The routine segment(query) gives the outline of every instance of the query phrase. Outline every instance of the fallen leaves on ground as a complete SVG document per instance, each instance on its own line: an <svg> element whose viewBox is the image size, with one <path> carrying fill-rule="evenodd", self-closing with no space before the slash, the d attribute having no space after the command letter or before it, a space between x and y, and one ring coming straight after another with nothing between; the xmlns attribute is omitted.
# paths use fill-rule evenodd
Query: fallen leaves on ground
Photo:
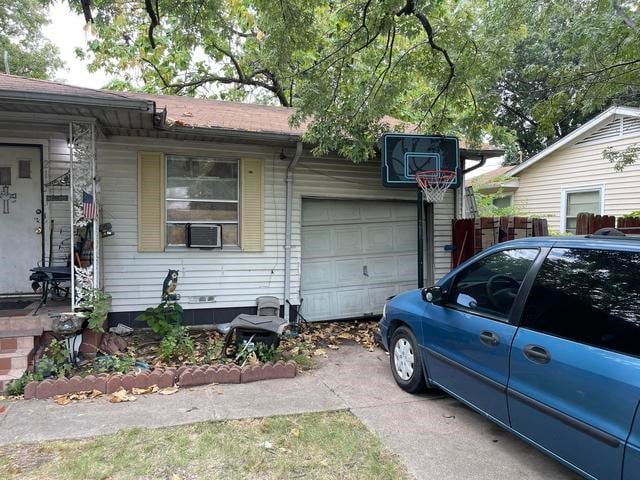
<svg viewBox="0 0 640 480"><path fill-rule="evenodd" d="M145 388L132 388L131 393L134 395L142 395L151 393L155 393L159 391L159 389L157 385L152 385L152 386Z"/></svg>
<svg viewBox="0 0 640 480"><path fill-rule="evenodd" d="M112 403L116 403L136 401L137 397L133 395L128 393L124 388L120 388L120 389L113 393L109 401Z"/></svg>
<svg viewBox="0 0 640 480"><path fill-rule="evenodd" d="M96 390L90 391L84 391L73 393L58 395L53 397L55 403L59 405L64 405L81 400L97 398L103 395L102 391Z"/></svg>
<svg viewBox="0 0 640 480"><path fill-rule="evenodd" d="M284 336L280 344L280 351L284 360L288 360L299 355L303 355L311 359L315 357L325 357L329 350L339 350L343 344L355 343L372 352L376 347L374 335L378 328L378 321L342 321L301 324L299 334L288 336ZM228 363L231 359L221 356L223 335L215 330L199 330L191 329L190 335L194 344L194 354L192 358L182 361L165 362L160 358L159 351L160 337L149 331L137 331L128 340L127 353L155 368L162 367L178 367L184 365L199 365L217 362ZM257 363L255 359L249 355L245 363L250 364ZM322 353L314 354L319 349Z"/></svg>
<svg viewBox="0 0 640 480"><path fill-rule="evenodd" d="M0 405L0 414L5 413L7 411L7 407L2 405Z"/></svg>
<svg viewBox="0 0 640 480"><path fill-rule="evenodd" d="M159 390L158 393L162 395L171 395L177 392L178 391L178 387L177 386L174 386L165 388Z"/></svg>

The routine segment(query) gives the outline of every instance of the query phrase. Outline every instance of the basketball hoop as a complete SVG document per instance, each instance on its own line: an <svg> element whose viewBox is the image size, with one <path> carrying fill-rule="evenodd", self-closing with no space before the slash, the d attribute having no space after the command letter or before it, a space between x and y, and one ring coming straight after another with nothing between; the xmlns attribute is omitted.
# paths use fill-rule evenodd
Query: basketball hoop
<svg viewBox="0 0 640 480"><path fill-rule="evenodd" d="M416 172L415 177L417 183L422 190L426 201L430 203L437 203L442 201L448 188L453 184L457 177L456 171L446 170L426 170L424 171Z"/></svg>

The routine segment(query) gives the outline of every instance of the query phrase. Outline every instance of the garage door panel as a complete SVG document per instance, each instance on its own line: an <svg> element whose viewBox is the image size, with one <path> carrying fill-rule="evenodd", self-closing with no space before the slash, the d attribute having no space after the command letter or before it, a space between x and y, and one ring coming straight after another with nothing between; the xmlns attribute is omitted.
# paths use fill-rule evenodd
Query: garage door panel
<svg viewBox="0 0 640 480"><path fill-rule="evenodd" d="M365 227L366 249L367 253L394 253L393 240L393 226L389 225L384 225L382 226L371 226Z"/></svg>
<svg viewBox="0 0 640 480"><path fill-rule="evenodd" d="M398 273L397 263L395 257L385 257L369 258L366 263L368 276L367 279L370 284L389 282L397 280Z"/></svg>
<svg viewBox="0 0 640 480"><path fill-rule="evenodd" d="M379 202L376 208L362 209L362 218L368 222L375 221L379 222L382 221L390 221L394 219L394 216L396 205L395 203L385 203Z"/></svg>
<svg viewBox="0 0 640 480"><path fill-rule="evenodd" d="M416 225L415 224L403 224L395 226L393 233L393 246L395 252L415 252L417 239Z"/></svg>
<svg viewBox="0 0 640 480"><path fill-rule="evenodd" d="M302 213L302 221L304 225L322 224L326 224L330 223L329 205L325 202L304 202Z"/></svg>
<svg viewBox="0 0 640 480"><path fill-rule="evenodd" d="M334 202L334 205L330 209L330 219L338 222L351 221L357 221L361 220L361 216L360 205L358 202Z"/></svg>
<svg viewBox="0 0 640 480"><path fill-rule="evenodd" d="M398 269L398 279L401 280L417 281L417 263L415 254L410 254L408 255L398 255L396 258Z"/></svg>
<svg viewBox="0 0 640 480"><path fill-rule="evenodd" d="M335 238L335 253L339 253L341 256L358 254L362 253L363 245L363 235L360 227L344 227L340 228L335 228L334 232Z"/></svg>
<svg viewBox="0 0 640 480"><path fill-rule="evenodd" d="M303 258L307 258L328 257L333 256L334 248L332 234L331 230L323 227L304 228L302 234L302 254Z"/></svg>
<svg viewBox="0 0 640 480"><path fill-rule="evenodd" d="M303 296L303 309L305 318L321 320L332 318L335 316L335 292L331 291L319 291L321 292L308 293Z"/></svg>
<svg viewBox="0 0 640 480"><path fill-rule="evenodd" d="M308 320L322 320L355 317L371 314L379 314L388 297L415 286L417 271L415 250L416 238L415 205L411 202L388 202L341 200L305 200L303 202L301 295L304 299L303 313Z"/></svg>
<svg viewBox="0 0 640 480"><path fill-rule="evenodd" d="M374 314L382 313L382 309L386 301L389 297L397 294L397 289L395 285L391 285L393 286L388 286L372 288L369 289L369 304L371 307Z"/></svg>
<svg viewBox="0 0 640 480"><path fill-rule="evenodd" d="M302 270L302 288L307 289L318 289L329 288L335 284L335 279L334 262L330 260L326 260L322 261L314 261L304 262Z"/></svg>
<svg viewBox="0 0 640 480"><path fill-rule="evenodd" d="M336 293L336 302L338 310L343 316L353 316L362 315L367 309L368 296L367 289L363 288L358 289L338 290Z"/></svg>
<svg viewBox="0 0 640 480"><path fill-rule="evenodd" d="M394 218L397 220L406 220L415 222L417 217L415 203L411 202L398 202L394 204Z"/></svg>
<svg viewBox="0 0 640 480"><path fill-rule="evenodd" d="M363 283L363 263L361 259L353 259L349 260L336 260L334 264L335 266L335 286L357 285Z"/></svg>

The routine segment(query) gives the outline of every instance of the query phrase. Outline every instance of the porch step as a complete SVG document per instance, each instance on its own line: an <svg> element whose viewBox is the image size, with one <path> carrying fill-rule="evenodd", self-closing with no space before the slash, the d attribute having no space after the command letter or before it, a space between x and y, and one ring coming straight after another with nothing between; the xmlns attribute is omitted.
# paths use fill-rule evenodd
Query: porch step
<svg viewBox="0 0 640 480"><path fill-rule="evenodd" d="M18 351L23 350L21 351L27 350L30 352L34 347L34 335L32 334L22 335L10 337L3 337L0 332L0 354L9 353L15 353Z"/></svg>
<svg viewBox="0 0 640 480"><path fill-rule="evenodd" d="M32 314L23 316L7 317L0 317L0 334L2 337L19 335L20 332L31 331L51 331L52 319L47 311L39 312L35 315Z"/></svg>
<svg viewBox="0 0 640 480"><path fill-rule="evenodd" d="M27 369L29 364L29 358L34 348L32 347L28 349L23 349L12 352L6 353L0 353L0 372L4 371L15 370L21 370L23 371Z"/></svg>

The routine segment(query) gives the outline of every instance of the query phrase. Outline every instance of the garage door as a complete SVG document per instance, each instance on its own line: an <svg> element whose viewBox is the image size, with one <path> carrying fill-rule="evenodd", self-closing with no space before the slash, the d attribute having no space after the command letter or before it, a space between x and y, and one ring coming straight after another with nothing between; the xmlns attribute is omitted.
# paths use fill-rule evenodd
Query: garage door
<svg viewBox="0 0 640 480"><path fill-rule="evenodd" d="M309 320L323 320L358 317L381 313L386 298L407 289L416 288L417 278L415 204L410 202L348 201L304 199L302 207L302 263L301 292L304 316Z"/></svg>

